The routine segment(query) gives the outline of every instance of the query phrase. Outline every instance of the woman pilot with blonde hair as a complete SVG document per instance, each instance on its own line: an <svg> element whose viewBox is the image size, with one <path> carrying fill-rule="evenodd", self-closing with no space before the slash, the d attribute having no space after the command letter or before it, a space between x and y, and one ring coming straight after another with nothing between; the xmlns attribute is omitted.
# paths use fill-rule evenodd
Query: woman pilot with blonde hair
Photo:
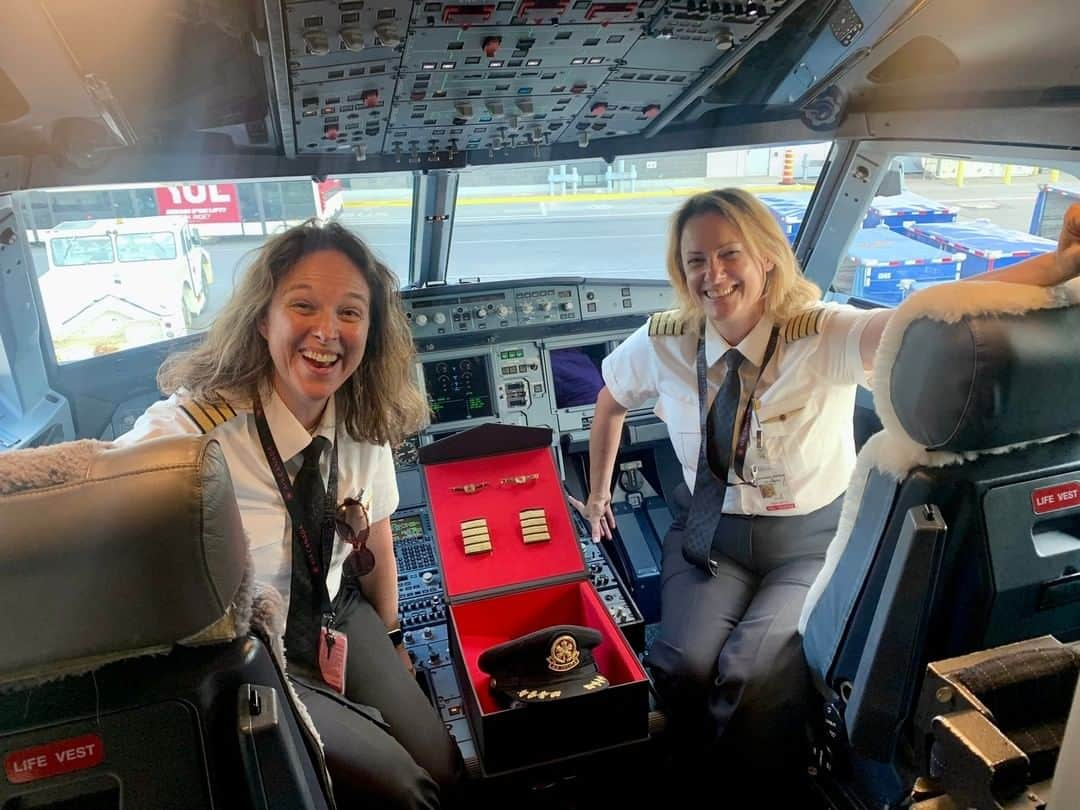
<svg viewBox="0 0 1080 810"><path fill-rule="evenodd" d="M586 504L574 503L590 521L594 539L609 537L615 522L610 507L612 472L626 412L656 398L655 413L665 422L686 483L674 494L675 521L663 542L660 631L646 654L682 761L702 765L691 772L706 778L721 761L758 789L760 799L784 789L785 779L754 780L754 775L805 774L804 725L811 687L796 627L801 608L837 526L843 494L854 467L853 411L856 385L867 385L874 355L891 311L820 302L820 290L802 276L790 246L768 208L746 191L722 188L692 196L673 214L666 265L679 308L653 316L606 358L590 436L590 491ZM1080 217L1079 205L1069 215L1058 252L992 274L996 280L1051 285L1076 275Z"/></svg>

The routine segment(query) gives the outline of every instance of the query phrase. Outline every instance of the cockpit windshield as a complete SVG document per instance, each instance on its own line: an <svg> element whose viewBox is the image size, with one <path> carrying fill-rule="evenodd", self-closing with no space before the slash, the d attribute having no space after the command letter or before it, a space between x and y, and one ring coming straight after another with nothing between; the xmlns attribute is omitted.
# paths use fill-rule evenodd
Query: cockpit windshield
<svg viewBox="0 0 1080 810"><path fill-rule="evenodd" d="M446 277L447 282L509 280L557 275L576 275L621 279L664 279L668 224L672 213L690 194L712 188L736 185L758 194L793 194L808 199L830 149L830 141L789 147L767 146L746 149L700 150L619 157L609 163L599 159L476 168L460 173L455 222ZM784 161L789 161L791 171L785 176Z"/></svg>

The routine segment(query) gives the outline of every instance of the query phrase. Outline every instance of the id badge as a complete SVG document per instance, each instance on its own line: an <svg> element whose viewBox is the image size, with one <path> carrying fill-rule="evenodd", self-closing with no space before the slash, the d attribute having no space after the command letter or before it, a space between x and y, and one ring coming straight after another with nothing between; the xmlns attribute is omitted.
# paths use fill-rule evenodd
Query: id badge
<svg viewBox="0 0 1080 810"><path fill-rule="evenodd" d="M764 460L753 466L754 483L762 498L766 511L771 512L781 512L795 509L796 505L785 468L779 461Z"/></svg>
<svg viewBox="0 0 1080 810"><path fill-rule="evenodd" d="M320 674L327 685L344 695L348 639L343 632L335 632L324 625L320 630L318 657Z"/></svg>

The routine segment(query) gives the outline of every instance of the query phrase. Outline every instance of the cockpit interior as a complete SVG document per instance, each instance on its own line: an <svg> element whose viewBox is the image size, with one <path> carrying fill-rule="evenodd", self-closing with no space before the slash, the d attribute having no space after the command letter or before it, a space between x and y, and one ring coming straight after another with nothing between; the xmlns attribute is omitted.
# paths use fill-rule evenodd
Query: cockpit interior
<svg viewBox="0 0 1080 810"><path fill-rule="evenodd" d="M429 405L428 424L392 448L399 506L390 517L402 638L418 684L460 751L465 773L458 806L576 807L682 799L679 786L665 782L667 715L640 660L660 630L665 538L677 520L683 453L697 453L699 438L670 431L655 397L625 413L611 484L612 539L593 543L589 521L572 505L590 494L590 440L607 357L654 315L682 306L668 275L672 215L689 196L715 188L740 187L765 204L826 304L913 314L874 371L890 385L858 388L850 428L858 459L841 520L799 626L815 696L797 807L845 810L1029 810L1080 807L1080 700L1073 709L1080 659L1080 356L1075 299L995 298L980 283L942 286L1055 252L1065 212L1080 199L1080 77L1072 0L987 5L967 0L105 0L4 0L0 28L0 602L9 629L0 634L0 810L149 807L333 808L322 749L274 656L275 626L258 624L268 598L249 582L227 468L219 451L178 448L174 456L100 454L164 396L155 376L167 356L198 345L266 241L309 219L336 222L361 238L394 273L415 352L408 372ZM613 682L604 700L495 711L472 654L530 611L613 628L596 657ZM511 579L464 585L442 502L472 463L507 481L505 508L543 506L566 559L514 559ZM767 792L716 760L713 804L770 807ZM535 503L515 502L514 480L550 475ZM186 552L144 548L150 536L202 550ZM497 622L480 609L496 596L509 601ZM541 461L543 472L516 468L507 455Z"/></svg>

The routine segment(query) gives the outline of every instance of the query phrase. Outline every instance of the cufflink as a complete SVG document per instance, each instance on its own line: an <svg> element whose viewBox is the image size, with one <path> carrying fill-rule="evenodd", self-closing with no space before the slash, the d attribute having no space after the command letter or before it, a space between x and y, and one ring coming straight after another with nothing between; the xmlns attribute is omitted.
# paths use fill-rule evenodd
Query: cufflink
<svg viewBox="0 0 1080 810"><path fill-rule="evenodd" d="M511 487L522 486L535 481L539 480L539 473L531 473L505 477L501 479L501 485L505 487Z"/></svg>
<svg viewBox="0 0 1080 810"><path fill-rule="evenodd" d="M469 483L461 485L450 487L450 492L454 493L469 494L473 494L482 490L488 486L488 482L483 481L481 482Z"/></svg>
<svg viewBox="0 0 1080 810"><path fill-rule="evenodd" d="M486 519L480 518L461 522L460 527L465 554L469 555L492 551L492 545Z"/></svg>
<svg viewBox="0 0 1080 810"><path fill-rule="evenodd" d="M521 510L519 516L523 540L526 544L541 542L550 540L550 534L545 510L541 508Z"/></svg>

